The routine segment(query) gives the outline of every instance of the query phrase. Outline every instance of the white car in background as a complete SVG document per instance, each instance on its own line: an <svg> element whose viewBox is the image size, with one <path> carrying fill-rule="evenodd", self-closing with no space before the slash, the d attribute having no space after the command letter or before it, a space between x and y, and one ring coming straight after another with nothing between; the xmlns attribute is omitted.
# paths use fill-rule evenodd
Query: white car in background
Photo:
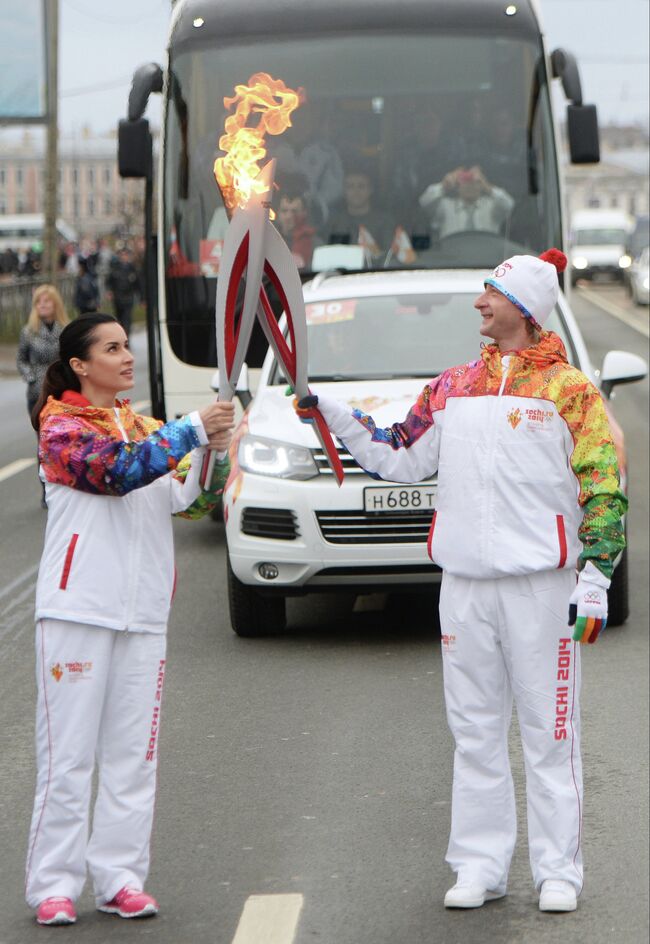
<svg viewBox="0 0 650 944"><path fill-rule="evenodd" d="M635 260L630 268L629 277L630 292L635 305L650 305L650 250L647 246L641 253L639 257Z"/></svg>
<svg viewBox="0 0 650 944"><path fill-rule="evenodd" d="M224 496L223 511L227 538L230 617L233 630L242 637L281 633L286 623L286 598L291 595L335 590L368 593L377 591L432 588L440 579L440 572L427 555L427 538L436 499L436 477L416 485L381 482L364 472L338 442L346 479L339 489L311 426L297 420L283 375L269 352L264 364L256 394L237 429L231 453L233 468ZM482 276L475 271L432 271L410 270L340 275L320 274L304 287L309 337L309 373L311 388L371 414L381 427L403 419L427 381L448 367L469 361L480 354L479 316L472 303L482 290ZM597 379L576 323L562 295L547 325L563 339L569 358L609 395L614 384L643 378L648 370L642 358L622 352L609 352ZM622 623L627 615L627 567L624 553L610 592L610 623ZM613 422L622 470L625 466L621 429Z"/></svg>

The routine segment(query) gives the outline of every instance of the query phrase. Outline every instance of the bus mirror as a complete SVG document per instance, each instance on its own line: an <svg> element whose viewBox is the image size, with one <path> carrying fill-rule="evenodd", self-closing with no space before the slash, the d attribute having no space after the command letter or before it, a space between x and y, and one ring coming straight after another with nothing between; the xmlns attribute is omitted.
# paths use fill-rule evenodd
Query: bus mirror
<svg viewBox="0 0 650 944"><path fill-rule="evenodd" d="M600 159L598 119L596 105L581 105L569 104L567 108L567 123L569 147L571 163L576 164L598 163Z"/></svg>
<svg viewBox="0 0 650 944"><path fill-rule="evenodd" d="M135 121L121 119L118 126L118 167L120 176L124 178L151 178L153 161L152 156L152 139L149 129L149 124L146 119L141 118Z"/></svg>
<svg viewBox="0 0 650 944"><path fill-rule="evenodd" d="M163 86L163 73L161 67L155 63L149 63L138 68L134 74L128 102L128 119L135 122L144 115L150 94L154 92L161 93Z"/></svg>
<svg viewBox="0 0 650 944"><path fill-rule="evenodd" d="M557 48L551 55L551 62L553 77L560 77L566 98L574 105L582 105L582 98L581 81L576 60L573 54L561 48Z"/></svg>

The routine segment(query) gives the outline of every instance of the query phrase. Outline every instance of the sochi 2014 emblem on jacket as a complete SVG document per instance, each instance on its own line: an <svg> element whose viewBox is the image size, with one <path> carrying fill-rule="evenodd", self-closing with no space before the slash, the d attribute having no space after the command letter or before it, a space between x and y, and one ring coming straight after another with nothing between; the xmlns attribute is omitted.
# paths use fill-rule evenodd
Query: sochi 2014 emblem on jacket
<svg viewBox="0 0 650 944"><path fill-rule="evenodd" d="M513 429L515 429L520 424L522 417L519 408L515 408L507 414L507 419Z"/></svg>

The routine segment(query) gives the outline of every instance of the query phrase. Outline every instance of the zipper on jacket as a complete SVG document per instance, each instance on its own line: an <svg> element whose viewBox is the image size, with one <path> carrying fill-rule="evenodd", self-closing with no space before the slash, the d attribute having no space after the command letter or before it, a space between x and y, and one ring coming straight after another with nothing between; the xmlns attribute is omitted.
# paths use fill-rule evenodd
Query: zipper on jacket
<svg viewBox="0 0 650 944"><path fill-rule="evenodd" d="M113 407L114 411L116 423L124 441L129 443L129 440L121 421L118 407Z"/></svg>
<svg viewBox="0 0 650 944"><path fill-rule="evenodd" d="M133 586L132 582L127 603L126 622L124 632L127 637L129 633L129 621L132 610ZM119 409L114 407L114 412L116 424L122 436L124 442L130 442L120 418ZM131 575L136 572L134 568L130 568ZM139 521L136 526L139 527Z"/></svg>
<svg viewBox="0 0 650 944"><path fill-rule="evenodd" d="M496 427L499 416L499 401L503 395L511 362L511 355L503 355L501 359L502 376L490 425L488 439L488 455L486 464L488 473L487 479L488 485L488 494L486 504L486 512L488 519L484 533L484 544L481 550L481 557L486 565L488 561L487 549L491 543L488 532L491 528L492 518L492 492L493 470L495 461L496 441Z"/></svg>

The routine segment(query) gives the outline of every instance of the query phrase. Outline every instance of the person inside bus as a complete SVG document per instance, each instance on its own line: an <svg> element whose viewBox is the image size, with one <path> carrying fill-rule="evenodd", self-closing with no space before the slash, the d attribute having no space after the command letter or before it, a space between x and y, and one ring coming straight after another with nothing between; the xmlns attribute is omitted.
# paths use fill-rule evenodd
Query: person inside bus
<svg viewBox="0 0 650 944"><path fill-rule="evenodd" d="M375 204L374 199L375 190L372 176L366 166L353 164L346 169L344 181L344 202L333 214L326 227L329 244L346 244L363 246L371 261L377 261L384 257L391 245L394 228L389 215Z"/></svg>
<svg viewBox="0 0 650 944"><path fill-rule="evenodd" d="M298 269L302 270L310 268L314 248L321 243L316 231L310 220L307 199L302 189L286 188L280 195L275 225L287 244L291 252Z"/></svg>
<svg viewBox="0 0 650 944"><path fill-rule="evenodd" d="M328 220L334 206L342 199L344 186L344 168L339 152L331 140L331 113L323 102L308 100L292 115L291 140L295 143L299 170L307 178L309 199L312 206L312 214L315 222Z"/></svg>
<svg viewBox="0 0 650 944"><path fill-rule="evenodd" d="M505 189L516 198L527 192L527 173L528 167L526 137L525 129L518 127L511 109L503 105L498 105L490 114L490 119L487 125L480 160L487 177L495 186Z"/></svg>
<svg viewBox="0 0 650 944"><path fill-rule="evenodd" d="M407 222L409 232L426 232L426 217L419 204L419 197L432 180L442 180L447 173L461 163L457 138L444 132L446 124L441 108L435 101L414 103L407 113L408 125L397 152L393 173L393 206Z"/></svg>
<svg viewBox="0 0 650 944"><path fill-rule="evenodd" d="M460 232L476 231L500 233L516 203L508 192L490 183L479 166L468 167L459 167L447 174L440 182L432 184L421 194L419 204L428 215L431 228L436 231L442 239Z"/></svg>

